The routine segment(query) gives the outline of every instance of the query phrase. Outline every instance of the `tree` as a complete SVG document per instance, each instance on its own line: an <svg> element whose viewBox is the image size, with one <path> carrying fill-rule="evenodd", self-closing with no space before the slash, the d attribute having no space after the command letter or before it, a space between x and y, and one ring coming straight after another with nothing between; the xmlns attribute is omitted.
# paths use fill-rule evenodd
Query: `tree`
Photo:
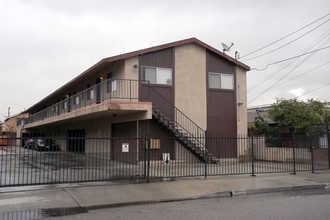
<svg viewBox="0 0 330 220"><path fill-rule="evenodd" d="M282 127L295 127L297 133L304 134L309 134L309 127L310 123L330 123L330 110L326 107L319 101L311 99L306 102L300 101L296 99L291 99L289 100L282 100L278 103L274 103L268 111L268 116L276 125L275 130L270 130L268 123L263 119L262 121L259 116L255 120L256 124L256 131L258 127L259 128L258 132L260 133L262 131L266 133L277 131Z"/></svg>

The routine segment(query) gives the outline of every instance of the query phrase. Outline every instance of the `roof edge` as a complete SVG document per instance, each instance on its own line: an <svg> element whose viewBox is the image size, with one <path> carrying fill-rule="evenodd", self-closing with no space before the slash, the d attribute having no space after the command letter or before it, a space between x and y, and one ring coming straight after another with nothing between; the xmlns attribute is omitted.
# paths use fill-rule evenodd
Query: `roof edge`
<svg viewBox="0 0 330 220"><path fill-rule="evenodd" d="M65 84L44 98L27 109L23 112L21 113L27 113L32 109L57 93L61 92L63 89L71 84L76 80L82 77L94 69L106 63L112 62L140 55L147 53L153 52L159 50L170 48L191 43L195 43L213 52L222 57L239 66L249 72L250 68L250 67L233 58L203 42L194 37L182 40L164 44L157 46L152 47L131 52L118 55L106 58L103 59L98 62Z"/></svg>

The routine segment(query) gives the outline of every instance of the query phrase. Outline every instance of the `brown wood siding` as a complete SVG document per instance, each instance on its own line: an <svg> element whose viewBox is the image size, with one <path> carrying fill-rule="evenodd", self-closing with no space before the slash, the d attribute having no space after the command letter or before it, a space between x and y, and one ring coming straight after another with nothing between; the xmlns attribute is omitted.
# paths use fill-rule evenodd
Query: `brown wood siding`
<svg viewBox="0 0 330 220"><path fill-rule="evenodd" d="M231 135L231 137L237 133L237 115L236 92L236 69L234 64L229 62L223 58L207 50L206 60L207 66L206 74L207 84L207 130L209 134L214 135ZM234 90L218 89L210 89L208 84L209 80L209 72L221 73L234 74ZM236 141L232 140L229 145L229 143L224 144L220 146L219 143L213 142L208 144L209 151L213 153L216 156L221 158L228 157L236 157L237 152Z"/></svg>
<svg viewBox="0 0 330 220"><path fill-rule="evenodd" d="M159 126L152 120L145 120L143 121L139 121L139 133L140 137L148 137L148 127L151 137L151 138L158 139L160 139L160 149L151 149L150 152L150 160L162 160L162 153L170 153L170 156L171 160L175 160L175 142L173 138L165 129ZM140 152L142 152L145 150L143 145L141 145L140 148Z"/></svg>
<svg viewBox="0 0 330 220"><path fill-rule="evenodd" d="M123 162L136 164L137 162L137 139L136 141L137 133L137 122L125 122L123 123L118 123L112 124L112 137L115 137L112 141L112 148L111 153L113 161L114 160ZM128 143L129 145L129 152L122 152L122 144L124 143ZM131 139L128 138L133 138Z"/></svg>
<svg viewBox="0 0 330 220"><path fill-rule="evenodd" d="M226 73L230 73L234 74L235 72L235 65L227 60L209 51L207 51L207 72Z"/></svg>
<svg viewBox="0 0 330 220"><path fill-rule="evenodd" d="M170 48L146 54L139 56L139 70L140 98L139 96L140 101L146 101L157 102L157 104L165 107L160 110L165 114L171 116L174 114L173 109L169 108L166 102L162 102L157 93L154 93L153 90L150 90L149 95L149 101L148 98L148 83L141 83L142 67L145 66L171 68L172 70L172 85L161 85L151 84L150 86L158 92L163 97L171 103L174 104L174 82L175 84L174 77L174 48Z"/></svg>
<svg viewBox="0 0 330 220"><path fill-rule="evenodd" d="M236 130L236 112L234 100L235 100L234 93L232 92L217 91L215 90L209 90L208 107L208 132L214 134L235 134Z"/></svg>
<svg viewBox="0 0 330 220"><path fill-rule="evenodd" d="M141 55L140 58L140 66L152 66L157 67L172 68L173 66L172 51L173 49L171 48L167 48L169 49L166 49L158 51L145 54Z"/></svg>

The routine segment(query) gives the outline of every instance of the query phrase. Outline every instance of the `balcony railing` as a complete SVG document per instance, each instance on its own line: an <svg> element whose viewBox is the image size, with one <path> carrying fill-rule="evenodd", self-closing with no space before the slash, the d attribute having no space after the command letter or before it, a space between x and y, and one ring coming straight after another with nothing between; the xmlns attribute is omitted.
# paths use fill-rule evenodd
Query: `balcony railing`
<svg viewBox="0 0 330 220"><path fill-rule="evenodd" d="M26 119L26 124L32 123L40 121L57 116L58 116L80 109L97 104L101 103L108 100L121 100L138 101L138 80L116 79L109 79L78 93L67 98L43 110L32 115Z"/></svg>

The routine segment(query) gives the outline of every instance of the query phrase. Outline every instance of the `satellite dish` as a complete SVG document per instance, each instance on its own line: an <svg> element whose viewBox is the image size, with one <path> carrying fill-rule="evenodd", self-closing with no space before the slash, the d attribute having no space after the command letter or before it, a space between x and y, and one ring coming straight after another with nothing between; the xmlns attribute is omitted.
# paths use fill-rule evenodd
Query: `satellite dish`
<svg viewBox="0 0 330 220"><path fill-rule="evenodd" d="M235 43L231 43L231 46L226 45L226 44L221 42L221 44L223 48L223 52L224 54L227 50L229 52L231 48L234 44Z"/></svg>

